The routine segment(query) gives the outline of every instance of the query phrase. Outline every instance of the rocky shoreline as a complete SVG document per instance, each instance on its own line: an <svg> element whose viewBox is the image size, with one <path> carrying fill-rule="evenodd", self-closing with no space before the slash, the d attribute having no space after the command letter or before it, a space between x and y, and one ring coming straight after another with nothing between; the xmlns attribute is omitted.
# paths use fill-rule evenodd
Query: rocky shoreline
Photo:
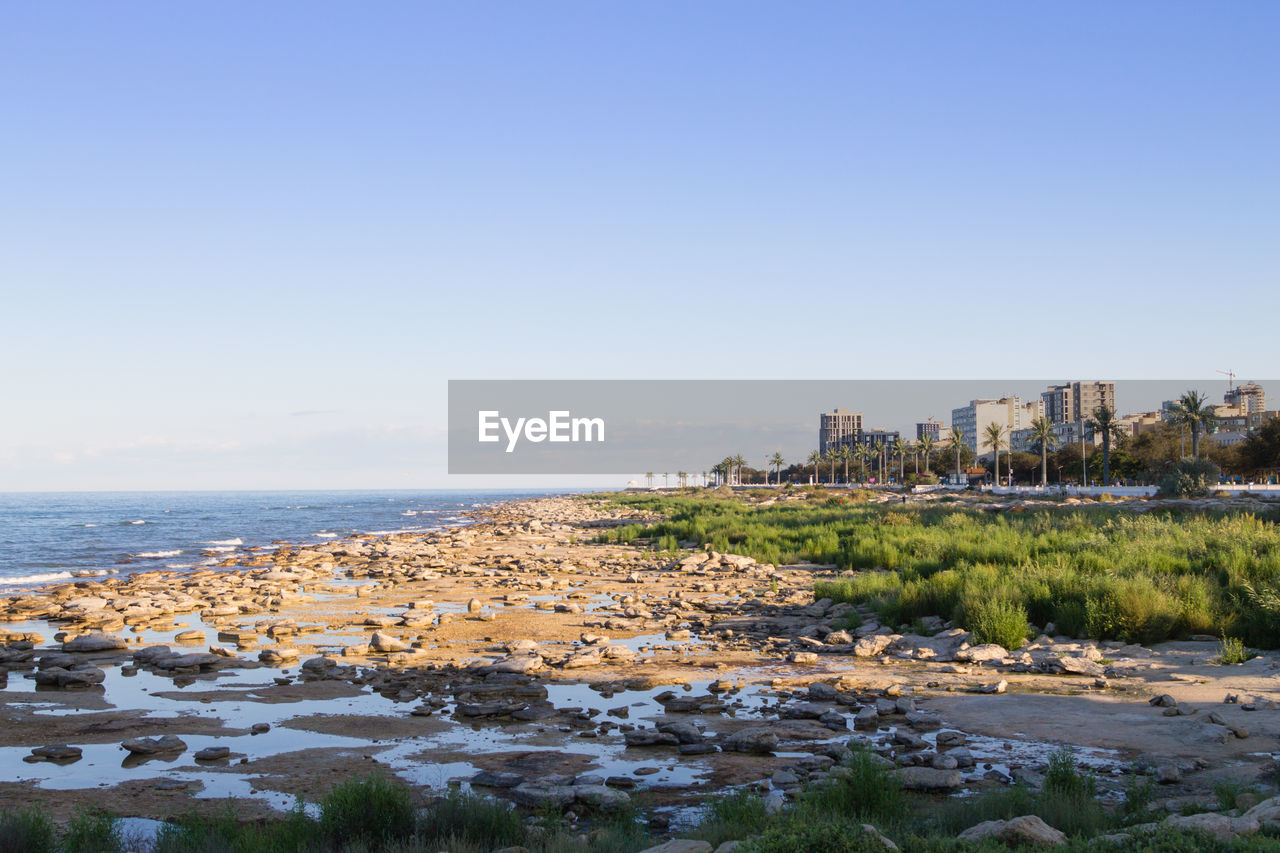
<svg viewBox="0 0 1280 853"><path fill-rule="evenodd" d="M886 759L907 788L939 793L1038 780L1050 752L1067 742L1117 790L1132 767L1160 782L1170 810L1206 803L1215 780L1250 780L1273 769L1280 726L1277 658L1269 653L1238 666L1214 666L1214 641L1167 643L1155 648L1042 636L1018 651L969 643L969 634L938 619L910 634L842 604L813 600L812 584L829 566L770 566L739 555L689 549L678 555L594 541L599 530L651 520L596 498L529 499L484 510L484 519L466 527L261 549L235 564L192 573L152 572L71 582L0 601L0 667L5 679L0 752L16 768L0 786L0 806L39 799L58 815L85 801L123 815L162 818L181 808L208 808L221 790L278 795L243 801L245 815L265 814L293 794L306 796L378 764L416 783L424 797L458 780L532 808L605 809L634 803L650 810L656 827L681 820L681 809L734 786L756 785L777 809L805 785L839 773L851 746L865 745ZM104 778L76 765L109 761L108 748L121 760Z"/></svg>

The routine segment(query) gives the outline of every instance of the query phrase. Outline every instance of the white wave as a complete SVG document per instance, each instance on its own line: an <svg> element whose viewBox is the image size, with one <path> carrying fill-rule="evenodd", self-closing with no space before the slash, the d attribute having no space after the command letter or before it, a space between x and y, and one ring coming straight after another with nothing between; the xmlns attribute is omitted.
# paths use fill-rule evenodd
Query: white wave
<svg viewBox="0 0 1280 853"><path fill-rule="evenodd" d="M403 512L402 511L401 515L406 516L416 516L419 512L411 510L407 510Z"/></svg>
<svg viewBox="0 0 1280 853"><path fill-rule="evenodd" d="M179 570L193 568L195 564L191 563L176 563L174 564L165 564L165 569Z"/></svg>
<svg viewBox="0 0 1280 853"><path fill-rule="evenodd" d="M339 534L328 532L320 532L313 534L313 536L323 538L337 538Z"/></svg>
<svg viewBox="0 0 1280 853"><path fill-rule="evenodd" d="M217 546L238 546L243 544L242 539L238 538L233 539L221 540L214 540L202 543L206 545Z"/></svg>
<svg viewBox="0 0 1280 853"><path fill-rule="evenodd" d="M137 558L161 558L177 556L183 553L182 550L170 550L166 551L142 552L130 556Z"/></svg>
<svg viewBox="0 0 1280 853"><path fill-rule="evenodd" d="M125 524L134 525L142 525L148 523L144 520L133 520L135 521L124 522Z"/></svg>
<svg viewBox="0 0 1280 853"><path fill-rule="evenodd" d="M74 576L68 571L60 571L62 572L42 573L0 579L0 585L6 586L13 585L20 585L41 583L45 582L70 579Z"/></svg>
<svg viewBox="0 0 1280 853"><path fill-rule="evenodd" d="M208 552L225 553L236 551L236 546L230 545L224 545L222 546L218 546L205 548L204 550Z"/></svg>
<svg viewBox="0 0 1280 853"><path fill-rule="evenodd" d="M100 577L115 573L110 570L104 569L98 570L75 570L71 572L72 577L80 578L89 577Z"/></svg>
<svg viewBox="0 0 1280 853"><path fill-rule="evenodd" d="M96 523L84 523L78 524L73 526L84 528L92 528L100 526Z"/></svg>

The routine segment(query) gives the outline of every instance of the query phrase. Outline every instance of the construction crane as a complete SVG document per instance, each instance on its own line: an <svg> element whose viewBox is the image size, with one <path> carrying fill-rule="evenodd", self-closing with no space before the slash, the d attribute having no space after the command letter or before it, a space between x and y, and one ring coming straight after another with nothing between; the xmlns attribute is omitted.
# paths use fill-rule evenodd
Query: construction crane
<svg viewBox="0 0 1280 853"><path fill-rule="evenodd" d="M1228 382L1229 392L1232 388L1232 384L1234 379L1237 375L1233 371L1229 370L1224 371L1222 370L1217 370L1218 373L1228 376Z"/></svg>

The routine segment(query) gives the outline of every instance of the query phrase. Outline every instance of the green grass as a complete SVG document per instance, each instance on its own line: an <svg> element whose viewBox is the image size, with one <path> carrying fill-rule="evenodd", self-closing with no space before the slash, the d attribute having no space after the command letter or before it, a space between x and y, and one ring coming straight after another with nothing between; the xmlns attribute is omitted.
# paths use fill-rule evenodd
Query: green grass
<svg viewBox="0 0 1280 853"><path fill-rule="evenodd" d="M52 824L38 808L32 807L25 809L0 815L0 853L52 853L56 850L54 828Z"/></svg>
<svg viewBox="0 0 1280 853"><path fill-rule="evenodd" d="M377 774L372 774L364 778L339 783L320 802L319 830L322 837L334 847L355 842L374 845L407 839L415 830L415 813L407 787L402 783Z"/></svg>
<svg viewBox="0 0 1280 853"><path fill-rule="evenodd" d="M608 542L660 541L666 535L777 564L807 562L831 564L846 574L818 579L814 596L873 606L888 625L908 624L925 616L939 616L970 629L980 625L1009 639L1019 606L1032 626L1054 622L1065 635L1148 643L1199 633L1228 633L1257 648L1273 648L1280 644L1280 541L1274 517L1254 513L1169 509L1140 514L1101 505L987 513L951 505L922 508L804 500L761 507L739 499L710 496L614 495L607 499L638 509L663 513L666 519L651 525L629 525L600 534ZM1004 602L1004 613L991 613L983 603Z"/></svg>
<svg viewBox="0 0 1280 853"><path fill-rule="evenodd" d="M1256 656L1249 652L1240 638L1227 637L1221 640L1217 662L1222 665L1242 664Z"/></svg>

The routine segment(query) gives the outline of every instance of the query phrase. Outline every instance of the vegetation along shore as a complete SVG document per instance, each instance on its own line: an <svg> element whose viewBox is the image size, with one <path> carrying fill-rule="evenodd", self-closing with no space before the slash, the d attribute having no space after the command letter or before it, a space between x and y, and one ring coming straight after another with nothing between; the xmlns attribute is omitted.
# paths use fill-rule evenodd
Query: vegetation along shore
<svg viewBox="0 0 1280 853"><path fill-rule="evenodd" d="M1280 549L1274 505L1253 497L1170 500L1030 499L809 488L663 490L527 500L487 509L469 527L266 548L209 571L84 579L3 601L4 726L0 728L0 850L303 851L816 851L1064 849L1153 850L1280 850L1276 755L1280 755Z"/></svg>

